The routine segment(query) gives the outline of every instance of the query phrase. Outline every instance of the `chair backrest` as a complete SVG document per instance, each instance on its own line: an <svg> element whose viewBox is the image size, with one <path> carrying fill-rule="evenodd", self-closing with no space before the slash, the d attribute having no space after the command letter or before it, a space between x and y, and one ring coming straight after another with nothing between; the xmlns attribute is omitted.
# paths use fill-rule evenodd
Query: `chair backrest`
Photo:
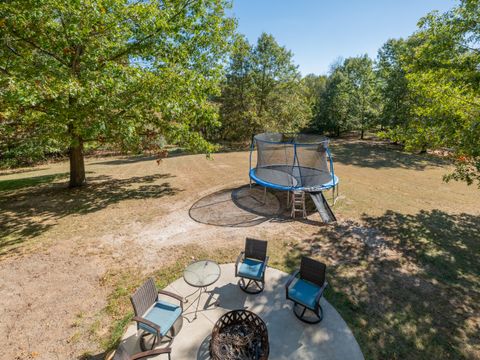
<svg viewBox="0 0 480 360"><path fill-rule="evenodd" d="M131 360L131 358L129 354L127 352L123 344L120 344L115 352L114 356L112 360Z"/></svg>
<svg viewBox="0 0 480 360"><path fill-rule="evenodd" d="M139 287L136 291L130 298L136 316L143 316L150 307L157 301L158 293L153 279L149 278L141 287Z"/></svg>
<svg viewBox="0 0 480 360"><path fill-rule="evenodd" d="M259 240L250 238L246 238L245 249L245 257L265 261L267 252L267 241Z"/></svg>
<svg viewBox="0 0 480 360"><path fill-rule="evenodd" d="M326 265L316 260L306 257L302 257L301 259L300 274L300 278L311 282L319 286L323 286L325 281Z"/></svg>

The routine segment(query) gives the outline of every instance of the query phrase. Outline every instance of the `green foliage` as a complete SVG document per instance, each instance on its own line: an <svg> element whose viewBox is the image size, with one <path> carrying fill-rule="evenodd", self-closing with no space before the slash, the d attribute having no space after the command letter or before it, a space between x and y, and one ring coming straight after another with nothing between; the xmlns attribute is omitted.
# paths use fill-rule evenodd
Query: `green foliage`
<svg viewBox="0 0 480 360"><path fill-rule="evenodd" d="M177 142L194 151L211 151L213 146L202 138L205 128L218 126L217 109L209 98L218 92L218 84L222 74L222 64L234 26L234 21L226 17L224 9L230 5L227 0L206 0L201 2L189 0L161 1L93 0L77 1L41 0L13 0L0 3L0 88L1 94L0 133L11 140L1 142L2 153L10 151L12 147L32 150L33 155L44 151L47 143L62 151L90 142L111 144L121 150L141 149L146 138L165 137L171 142Z"/></svg>
<svg viewBox="0 0 480 360"><path fill-rule="evenodd" d="M312 127L318 131L327 132L334 132L338 137L341 132L357 129L361 130L361 136L363 139L363 132L374 125L378 117L379 107L377 81L373 68L373 61L365 55L359 57L349 58L340 63L334 65L327 81L325 89L320 95L320 100L318 104L318 109Z"/></svg>
<svg viewBox="0 0 480 360"><path fill-rule="evenodd" d="M408 45L406 41L402 39L390 39L378 50L377 73L379 88L379 93L382 103L382 110L380 116L380 125L385 128L405 127L412 115L412 102L408 88L408 82L406 76L405 63L402 57L408 52Z"/></svg>
<svg viewBox="0 0 480 360"><path fill-rule="evenodd" d="M315 122L311 121L315 119L319 116L321 109L321 101L325 93L328 79L327 75L323 75L307 74L302 80L303 85L304 89L304 95L308 104L310 108L312 119L309 124L308 125L309 130L315 130Z"/></svg>
<svg viewBox="0 0 480 360"><path fill-rule="evenodd" d="M334 67L326 83L326 88L319 101L319 111L316 115L312 128L319 132L335 132L338 137L341 132L353 129L350 120L349 110L350 104L350 93L348 81L346 76L339 66L338 67Z"/></svg>
<svg viewBox="0 0 480 360"><path fill-rule="evenodd" d="M304 127L310 119L310 110L305 94L305 89L297 69L292 60L292 53L279 45L271 35L262 34L253 49L243 37L239 36L234 43L233 51L227 71L226 79L222 90L221 103L221 114L222 130L220 135L223 139L234 140L242 140L249 139L252 134L264 131L271 131L294 132Z"/></svg>
<svg viewBox="0 0 480 360"><path fill-rule="evenodd" d="M349 58L345 60L343 67L347 77L350 90L350 113L353 121L359 123L356 127L361 130L361 137L363 140L364 131L372 127L375 123L377 119L379 111L379 107L377 81L373 68L373 61L366 55L358 57Z"/></svg>
<svg viewBox="0 0 480 360"><path fill-rule="evenodd" d="M441 147L451 149L457 168L453 174L446 176L446 180L452 179L466 181L469 185L476 181L480 187L480 50L478 46L480 39L480 1L463 1L459 6L444 14L430 13L419 22L420 29L408 39L407 43L410 48L402 57L409 92L413 98L412 115L403 131L397 131L397 135L409 150Z"/></svg>

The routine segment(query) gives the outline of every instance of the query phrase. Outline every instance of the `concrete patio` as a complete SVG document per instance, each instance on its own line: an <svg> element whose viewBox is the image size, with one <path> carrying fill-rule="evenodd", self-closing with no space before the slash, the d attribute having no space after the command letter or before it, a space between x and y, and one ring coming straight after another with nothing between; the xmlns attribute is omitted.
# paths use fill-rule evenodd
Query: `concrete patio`
<svg viewBox="0 0 480 360"><path fill-rule="evenodd" d="M285 300L285 290L284 285L289 275L273 268L266 269L266 283L265 290L257 295L249 295L241 291L234 276L234 264L221 265L221 275L218 281L208 288L209 292L202 295L197 319L194 319L195 305L190 302L184 305L184 312L183 327L175 338L172 345L172 360L206 360L210 358L208 349L211 331L216 321L225 313L234 309L247 309L259 315L267 325L270 345L270 359L290 359L319 360L324 359L335 360L360 360L364 358L359 346L347 325L338 313L326 300L322 298L322 306L324 310L324 318L321 323L314 325L303 324L294 316L292 309L292 303ZM122 340L131 353L139 352L139 338L134 322L128 328ZM185 297L196 289L187 285L181 277L165 289ZM220 302L219 306L213 305L216 299ZM154 359L166 359L166 356L159 356Z"/></svg>

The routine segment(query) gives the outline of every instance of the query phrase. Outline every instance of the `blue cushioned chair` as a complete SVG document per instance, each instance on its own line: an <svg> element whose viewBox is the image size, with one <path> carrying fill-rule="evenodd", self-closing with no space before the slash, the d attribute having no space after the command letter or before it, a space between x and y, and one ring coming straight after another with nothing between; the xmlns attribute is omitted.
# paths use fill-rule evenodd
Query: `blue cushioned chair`
<svg viewBox="0 0 480 360"><path fill-rule="evenodd" d="M132 319L137 322L137 329L143 331L140 341L140 346L143 351L147 349L145 342L145 337L151 335L153 338L151 349L164 337L167 337L171 342L176 332L176 328L180 328L182 324L183 301L182 297L167 291L161 290L157 290L153 279L149 278L130 298L136 316ZM178 305L159 299L159 294L165 295L178 301Z"/></svg>
<svg viewBox="0 0 480 360"><path fill-rule="evenodd" d="M320 304L320 300L327 285L325 279L326 265L320 262L307 257L302 257L300 269L293 273L286 284L286 299L294 302L294 313L300 320L312 324L320 322L323 318L323 310ZM309 313L313 313L313 317L305 315L308 309Z"/></svg>
<svg viewBox="0 0 480 360"><path fill-rule="evenodd" d="M247 237L245 245L245 251L242 251L238 257L235 266L235 276L240 278L239 285L242 290L250 294L257 294L264 290L264 276L268 261L267 250L267 242L265 241L248 238ZM249 282L244 282L246 278Z"/></svg>

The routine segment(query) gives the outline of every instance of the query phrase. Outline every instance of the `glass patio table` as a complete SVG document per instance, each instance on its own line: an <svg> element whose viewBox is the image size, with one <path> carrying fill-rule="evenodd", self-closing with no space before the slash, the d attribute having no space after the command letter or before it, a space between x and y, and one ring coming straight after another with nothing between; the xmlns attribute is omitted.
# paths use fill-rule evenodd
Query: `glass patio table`
<svg viewBox="0 0 480 360"><path fill-rule="evenodd" d="M216 262L209 260L200 260L192 263L185 268L183 276L185 282L189 285L198 288L193 292L185 297L185 303L189 302L188 298L198 292L198 296L193 301L190 306L197 302L194 319L196 319L202 294L207 293L207 287L215 283L219 279L221 272L220 266ZM215 301L214 305L219 305L218 301Z"/></svg>

